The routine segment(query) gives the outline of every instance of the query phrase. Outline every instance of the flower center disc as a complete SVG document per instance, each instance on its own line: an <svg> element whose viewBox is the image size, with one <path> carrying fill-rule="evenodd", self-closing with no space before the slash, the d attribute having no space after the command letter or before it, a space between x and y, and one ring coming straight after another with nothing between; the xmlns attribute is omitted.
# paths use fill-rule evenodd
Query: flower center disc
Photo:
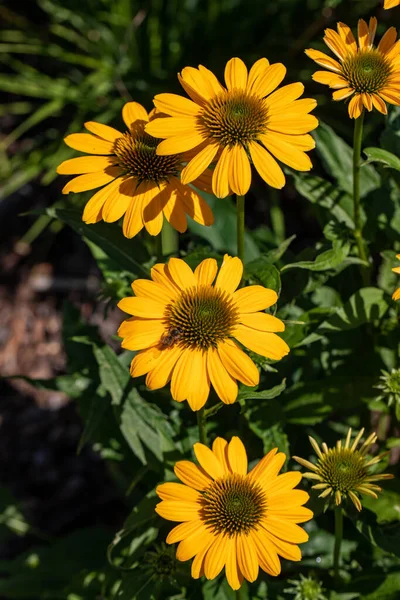
<svg viewBox="0 0 400 600"><path fill-rule="evenodd" d="M338 449L330 449L328 454L324 454L322 459L319 459L319 463L321 476L335 491L338 490L343 493L353 490L355 486L361 485L368 473L364 466L365 462L364 457L360 452L346 448Z"/></svg>
<svg viewBox="0 0 400 600"><path fill-rule="evenodd" d="M228 145L232 146L239 143L244 145L253 140L257 139L258 135L264 132L267 119L267 111L262 99L250 95L240 90L234 90L223 92L211 100L204 109L201 119L206 134L210 137L214 138L223 145Z"/></svg>
<svg viewBox="0 0 400 600"><path fill-rule="evenodd" d="M266 508L266 499L262 488L257 484L253 484L244 476L237 474L232 474L213 482L203 494L202 503L202 510L205 523L216 532L222 532L232 536L239 533L249 533L261 520L265 514Z"/></svg>
<svg viewBox="0 0 400 600"><path fill-rule="evenodd" d="M158 184L164 181L168 181L170 177L177 175L178 171L179 155L167 156L157 156L156 150L159 140L143 132L134 137L131 133L127 132L115 140L114 147L114 152L117 158L118 165L127 173L138 179L139 183L146 181Z"/></svg>
<svg viewBox="0 0 400 600"><path fill-rule="evenodd" d="M343 74L349 83L349 86L353 88L358 94L363 92L372 93L379 92L385 85L391 72L391 67L383 55L373 48L372 50L363 51L346 59L342 64Z"/></svg>
<svg viewBox="0 0 400 600"><path fill-rule="evenodd" d="M237 322L238 312L232 301L226 293L218 289L207 286L202 286L185 289L181 294L177 301L167 307L166 314L166 321L170 331L179 330L179 343L186 347L197 348L206 350L211 347L216 347L219 341L228 338Z"/></svg>

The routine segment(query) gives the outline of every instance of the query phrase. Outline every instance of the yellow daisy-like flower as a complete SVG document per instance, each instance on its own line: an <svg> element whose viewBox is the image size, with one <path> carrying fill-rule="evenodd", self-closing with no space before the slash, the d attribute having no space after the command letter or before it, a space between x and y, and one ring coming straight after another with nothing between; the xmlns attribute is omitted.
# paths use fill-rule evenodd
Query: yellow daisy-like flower
<svg viewBox="0 0 400 600"><path fill-rule="evenodd" d="M400 5L400 0L384 0L384 9L390 9L392 8Z"/></svg>
<svg viewBox="0 0 400 600"><path fill-rule="evenodd" d="M85 127L90 133L69 134L64 141L70 147L90 155L67 160L60 164L56 171L60 174L80 174L63 187L63 193L86 191L105 186L92 197L86 205L83 214L83 221L90 224L103 220L107 222L115 222L123 216L123 232L126 237L133 238L144 226L151 235L158 235L162 228L163 214L173 227L180 232L184 232L187 227L186 214L202 225L211 225L213 221L212 211L196 190L182 184L180 180L180 173L183 167L190 159L190 155L184 154L168 157L157 155L156 150L159 141L144 132L145 125L154 117L154 111L149 115L141 105L135 102L129 102L123 107L122 114L127 130L124 134L107 125L95 122L85 122ZM211 191L211 170L193 183L202 190Z"/></svg>
<svg viewBox="0 0 400 600"><path fill-rule="evenodd" d="M357 449L360 440L364 432L362 428L351 445L352 430L350 427L344 445L340 439L334 448L328 448L326 443L322 443L322 452L315 439L309 436L309 440L319 458L316 465L304 459L294 456L293 458L300 464L312 471L304 473L304 477L317 481L312 487L317 490L322 490L319 497L324 498L331 495L334 499L336 505L340 505L344 499L349 498L360 512L362 507L358 494L366 495L378 498L376 493L382 489L373 483L377 481L394 478L392 474L370 474L370 467L380 462L384 454L371 458L366 456L372 444L376 443L377 437L376 433L371 433L361 446Z"/></svg>
<svg viewBox="0 0 400 600"><path fill-rule="evenodd" d="M281 568L279 556L292 561L301 561L301 552L298 544L308 541L308 534L296 524L311 520L313 513L303 506L310 497L304 490L292 489L302 480L299 471L278 475L286 459L285 454L272 450L248 473L248 461L245 448L239 437L233 437L229 444L223 438L216 438L211 449L200 443L194 444L194 451L200 467L189 461L180 461L175 466L175 474L183 483L165 483L157 487L156 491L162 502L157 505L156 512L165 519L180 522L169 534L166 541L171 544L179 542L176 555L178 560L186 561L194 557L191 570L193 579L205 575L208 580L217 577L224 567L229 585L235 590L239 589L244 579L252 582L257 579L259 567L271 576L279 575Z"/></svg>
<svg viewBox="0 0 400 600"><path fill-rule="evenodd" d="M393 294L392 297L393 300L399 300L400 298L400 288L397 288ZM400 267L396 267L392 269L392 271L398 274L400 274ZM396 256L400 261L400 254L397 254Z"/></svg>
<svg viewBox="0 0 400 600"><path fill-rule="evenodd" d="M158 145L157 154L167 156L194 149L194 157L182 171L182 182L188 183L197 179L212 162L216 161L211 187L218 198L226 197L233 192L240 195L246 194L251 184L251 162L264 180L273 188L282 188L285 183L285 177L276 159L298 171L309 171L313 165L305 152L315 147L315 142L308 133L317 127L318 120L308 113L316 107L316 100L307 98L299 99L305 89L301 83L294 83L276 90L286 75L286 69L282 63L270 64L266 58L262 58L253 65L249 72L241 58L232 58L227 64L225 70L225 88L213 73L201 65L197 68L187 67L178 75L180 83L192 100L167 92L154 97L154 105L162 112L172 116L164 119L155 119L146 126L146 131L159 138L166 138Z"/></svg>
<svg viewBox="0 0 400 600"><path fill-rule="evenodd" d="M123 298L117 306L134 317L122 322L117 335L123 338L122 348L139 351L131 363L131 376L135 377L147 374L146 385L153 390L161 388L171 381L171 396L180 403L186 399L194 412L203 407L209 395L211 383L222 402L229 404L236 400L238 392L237 379L249 387L259 384L259 373L256 366L246 353L242 351L233 338L254 352L277 361L289 352L289 347L276 333L284 330L284 324L280 319L261 311L276 303L278 297L275 291L256 285L237 289L242 279L243 265L240 259L226 255L217 277L218 269L216 259L204 259L194 271L181 259L171 258L168 264L156 264L151 271L152 280L136 280L131 284L136 297Z"/></svg>
<svg viewBox="0 0 400 600"><path fill-rule="evenodd" d="M376 48L373 44L377 25L376 17L371 17L369 25L361 18L358 23L358 46L350 28L340 21L337 26L337 32L331 29L326 29L324 41L331 51L336 55L340 62L317 50L313 49L306 50L306 54L319 65L325 68L329 71L318 71L313 74L313 79L334 89L333 99L337 101L351 97L348 107L350 118L358 118L365 108L370 112L374 107L383 114L387 114L386 102L396 105L400 105L400 41L396 42L397 32L394 27L389 27Z"/></svg>

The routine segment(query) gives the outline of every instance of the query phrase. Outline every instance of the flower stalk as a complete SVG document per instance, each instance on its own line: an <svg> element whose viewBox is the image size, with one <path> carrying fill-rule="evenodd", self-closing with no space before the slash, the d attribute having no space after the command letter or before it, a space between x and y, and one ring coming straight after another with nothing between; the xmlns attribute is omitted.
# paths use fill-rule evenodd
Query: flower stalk
<svg viewBox="0 0 400 600"><path fill-rule="evenodd" d="M361 151L363 131L364 111L361 114L355 121L353 144L353 197L354 231L354 235L358 250L359 257L363 262L368 262L368 259L365 248L365 242L362 234L361 213L360 190L360 173ZM369 267L362 265L361 268L361 273L365 287L369 284Z"/></svg>
<svg viewBox="0 0 400 600"><path fill-rule="evenodd" d="M334 576L336 584L340 584L340 576L339 572L340 564L341 546L343 535L343 510L341 506L337 506L334 511L335 517L335 538L333 559L334 567Z"/></svg>
<svg viewBox="0 0 400 600"><path fill-rule="evenodd" d="M201 408L201 409L197 411L197 422L198 426L199 438L200 443L204 444L205 446L207 443L206 422L206 416L204 407Z"/></svg>
<svg viewBox="0 0 400 600"><path fill-rule="evenodd" d="M244 262L244 246L245 224L245 196L237 195L237 256Z"/></svg>
<svg viewBox="0 0 400 600"><path fill-rule="evenodd" d="M170 224L165 218L160 235L161 239L162 256L166 256L177 255L179 248L179 240L178 233Z"/></svg>

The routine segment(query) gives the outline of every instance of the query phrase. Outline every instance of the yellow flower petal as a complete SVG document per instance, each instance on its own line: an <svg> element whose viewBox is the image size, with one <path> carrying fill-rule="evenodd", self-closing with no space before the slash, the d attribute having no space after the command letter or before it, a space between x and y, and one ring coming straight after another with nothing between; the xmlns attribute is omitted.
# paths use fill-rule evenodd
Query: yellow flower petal
<svg viewBox="0 0 400 600"><path fill-rule="evenodd" d="M234 299L240 313L251 313L268 308L276 303L278 299L278 295L275 291L259 285L248 286L250 287L241 288L234 293Z"/></svg>
<svg viewBox="0 0 400 600"><path fill-rule="evenodd" d="M265 58L261 58L255 62L251 68L249 72L247 84L247 92L250 94L254 94L253 89L256 82L259 77L262 76L269 65L269 61Z"/></svg>
<svg viewBox="0 0 400 600"><path fill-rule="evenodd" d="M91 154L96 154L105 155L114 153L114 146L111 142L102 140L97 137L90 134L82 133L74 133L76 134L71 134L64 138L64 142L70 147L76 150Z"/></svg>
<svg viewBox="0 0 400 600"><path fill-rule="evenodd" d="M228 446L228 458L230 467L233 473L237 473L241 475L247 475L248 462L246 450L242 441L237 436L233 436Z"/></svg>
<svg viewBox="0 0 400 600"><path fill-rule="evenodd" d="M148 374L146 378L146 384L149 389L154 390L162 388L170 381L173 370L181 352L180 346L174 346L172 347L163 349L155 366Z"/></svg>
<svg viewBox="0 0 400 600"><path fill-rule="evenodd" d="M156 151L158 155L165 155L178 154L194 148L200 145L205 139L204 135L195 131L189 134L171 137L162 141L157 147ZM151 133L148 129L151 123L145 127L146 133Z"/></svg>
<svg viewBox="0 0 400 600"><path fill-rule="evenodd" d="M277 494L291 490L299 484L302 478L302 475L300 471L291 471L282 474L271 480L269 485L267 484L268 493L273 493Z"/></svg>
<svg viewBox="0 0 400 600"><path fill-rule="evenodd" d="M230 157L230 167L229 178L230 186L233 192L239 195L245 195L249 190L251 182L251 169L249 160L246 152L242 145L236 144L232 149Z"/></svg>
<svg viewBox="0 0 400 600"><path fill-rule="evenodd" d="M308 57L313 60L318 64L328 69L337 73L341 73L341 66L339 62L324 53L314 49L308 49L304 51Z"/></svg>
<svg viewBox="0 0 400 600"><path fill-rule="evenodd" d="M171 276L173 280L176 284L181 290L195 286L196 286L197 282L192 270L186 262L181 259L175 258L170 258L168 265L168 269Z"/></svg>
<svg viewBox="0 0 400 600"><path fill-rule="evenodd" d="M181 523L172 529L166 539L167 544L171 544L179 542L193 534L204 528L204 523L200 520L196 520L194 521L188 521Z"/></svg>
<svg viewBox="0 0 400 600"><path fill-rule="evenodd" d="M114 189L113 193L110 193L104 205L102 212L102 217L105 222L110 223L114 222L120 219L126 212L129 207L131 202L134 201L131 197L121 193L121 190L124 189L123 184Z"/></svg>
<svg viewBox="0 0 400 600"><path fill-rule="evenodd" d="M312 115L306 114L290 115L288 114L272 115L268 124L268 129L282 133L293 134L304 134L314 130L318 125L318 119Z"/></svg>
<svg viewBox="0 0 400 600"><path fill-rule="evenodd" d="M231 156L231 150L229 146L225 146L219 158L215 168L213 172L212 182L212 186L213 192L218 198L224 198L231 194L231 189L229 183L230 166Z"/></svg>
<svg viewBox="0 0 400 600"><path fill-rule="evenodd" d="M243 576L240 571L238 565L236 545L236 537L231 537L226 540L227 548L227 559L225 572L229 584L233 590L237 590L240 588L243 581Z"/></svg>
<svg viewBox="0 0 400 600"><path fill-rule="evenodd" d="M369 29L367 24L363 19L359 19L358 24L358 39L359 47L360 49L364 49L368 47L369 37Z"/></svg>
<svg viewBox="0 0 400 600"><path fill-rule="evenodd" d="M360 94L355 94L351 99L349 103L348 107L350 118L358 118L361 114L363 110L363 107L362 98Z"/></svg>
<svg viewBox="0 0 400 600"><path fill-rule="evenodd" d="M118 302L118 307L123 311L129 314L147 319L161 319L164 317L166 302L161 299L157 300L152 300L148 298L134 297L125 297Z"/></svg>
<svg viewBox="0 0 400 600"><path fill-rule="evenodd" d="M345 99L350 96L354 93L354 89L348 87L344 87L346 88L339 89L333 92L332 96L333 100L338 101L344 100Z"/></svg>
<svg viewBox="0 0 400 600"><path fill-rule="evenodd" d="M340 36L344 42L348 51L353 54L357 54L357 43L351 30L349 26L339 21L337 25L338 32Z"/></svg>
<svg viewBox="0 0 400 600"><path fill-rule="evenodd" d="M223 534L218 534L209 549L206 555L204 565L204 571L206 578L210 580L216 578L222 570L225 565L228 555L228 548L226 541L228 536Z"/></svg>
<svg viewBox="0 0 400 600"><path fill-rule="evenodd" d="M179 195L179 198L183 205L185 211L192 219L201 224L208 226L213 224L214 218L212 211L208 205L200 195L193 189L188 186L182 186L179 181L177 184L177 191Z"/></svg>
<svg viewBox="0 0 400 600"><path fill-rule="evenodd" d="M190 136L198 127L196 118L190 117L160 117L154 119L146 125L145 131L154 137L159 138L167 138L171 136Z"/></svg>
<svg viewBox="0 0 400 600"><path fill-rule="evenodd" d="M67 175L72 174L80 174L91 173L104 170L113 165L113 159L107 156L84 156L76 158L70 159L63 162L56 169L58 174L63 174Z"/></svg>
<svg viewBox="0 0 400 600"><path fill-rule="evenodd" d="M97 191L87 203L82 216L82 220L86 223L90 224L95 223L102 217L102 210L105 203L108 198L118 191L120 184L120 179L118 178L113 181L109 184L98 191Z"/></svg>
<svg viewBox="0 0 400 600"><path fill-rule="evenodd" d="M250 582L256 581L258 575L259 567L257 556L257 549L252 535L245 536L243 535L238 535L236 539L237 549L237 555L238 565L245 578Z"/></svg>
<svg viewBox="0 0 400 600"><path fill-rule="evenodd" d="M165 328L160 320L149 320L148 323L136 320L130 323L131 329L131 334L125 335L121 345L122 348L134 351L142 350L158 343L165 332Z"/></svg>
<svg viewBox="0 0 400 600"><path fill-rule="evenodd" d="M178 191L175 188L170 191L170 187L169 185L166 191L169 198L163 209L163 213L167 220L171 225L176 230L181 233L185 232L187 228L187 221L183 203L181 202Z"/></svg>
<svg viewBox="0 0 400 600"><path fill-rule="evenodd" d="M212 258L209 258L202 261L195 269L194 274L197 280L197 285L211 286L216 276L218 270L218 266L216 260Z"/></svg>
<svg viewBox="0 0 400 600"><path fill-rule="evenodd" d="M268 151L256 142L251 142L249 145L249 149L254 166L266 183L275 188L280 189L285 185L285 177L281 169L278 164Z"/></svg>
<svg viewBox="0 0 400 600"><path fill-rule="evenodd" d="M167 264L157 263L152 267L151 272L151 276L154 281L159 283L169 291L169 293L179 293L179 288L173 280L170 274L169 268Z"/></svg>
<svg viewBox="0 0 400 600"><path fill-rule="evenodd" d="M283 108L289 106L292 102L296 100L301 96L304 91L304 85L299 82L289 84L275 91L271 94L265 99L265 105L268 109L273 111L277 109L281 110Z"/></svg>
<svg viewBox="0 0 400 600"><path fill-rule="evenodd" d="M256 312L258 313L242 314L240 316L240 322L248 327L262 331L271 332L281 332L285 330L285 326L283 322L275 316L266 313Z"/></svg>
<svg viewBox="0 0 400 600"><path fill-rule="evenodd" d="M239 285L243 274L243 262L237 257L231 257L225 253L224 259L215 283L215 288L218 288L230 294L233 294Z"/></svg>
<svg viewBox="0 0 400 600"><path fill-rule="evenodd" d="M193 463L189 461L180 461L175 464L174 471L176 475L182 482L196 490L203 491L211 484L212 480L206 472L205 470L199 467Z"/></svg>
<svg viewBox="0 0 400 600"><path fill-rule="evenodd" d="M253 94L258 97L262 98L266 96L275 90L285 77L286 73L286 67L280 63L276 63L271 65L265 70L263 74L258 77L253 86Z"/></svg>
<svg viewBox="0 0 400 600"><path fill-rule="evenodd" d="M252 532L252 536L256 549L258 562L263 570L270 575L277 576L281 573L281 565L276 550L269 537L267 532L260 528L256 532Z"/></svg>
<svg viewBox="0 0 400 600"><path fill-rule="evenodd" d="M251 387L257 385L259 382L259 373L256 366L246 353L240 350L236 344L231 340L218 344L218 353L223 365L232 377Z"/></svg>
<svg viewBox="0 0 400 600"><path fill-rule="evenodd" d="M290 352L290 348L284 340L275 334L267 332L252 329L240 324L234 330L234 337L242 344L254 352L261 355L274 360L279 360L285 356Z"/></svg>
<svg viewBox="0 0 400 600"><path fill-rule="evenodd" d="M278 518L282 518L297 523L301 523L309 521L314 517L313 512L309 509L303 506L298 506L287 508L281 508L271 505L270 510L270 515Z"/></svg>
<svg viewBox="0 0 400 600"><path fill-rule="evenodd" d="M378 45L377 50L383 54L387 54L391 49L396 41L397 36L397 32L395 27L390 27L385 33L382 37Z"/></svg>
<svg viewBox="0 0 400 600"><path fill-rule="evenodd" d="M104 124L91 121L84 123L84 126L87 130L105 140L114 143L118 138L122 137L123 134L114 128Z"/></svg>
<svg viewBox="0 0 400 600"><path fill-rule="evenodd" d="M260 139L263 144L278 160L299 171L307 171L312 168L312 164L308 155L302 151L288 143L286 143L272 132L268 132L265 134L260 135Z"/></svg>
<svg viewBox="0 0 400 600"><path fill-rule="evenodd" d="M219 147L219 143L210 143L205 146L181 171L181 180L184 185L194 181L196 179L204 172L214 159L217 153Z"/></svg>
<svg viewBox="0 0 400 600"><path fill-rule="evenodd" d="M280 563L277 554L285 559L295 561L300 561L302 557L300 547L294 544L283 540L260 528L261 534L261 539L265 544L265 548L268 548L270 553L269 559L267 564L272 567L273 572L265 571L268 573L275 576L280 574Z"/></svg>
<svg viewBox="0 0 400 600"><path fill-rule="evenodd" d="M201 503L201 494L197 491L192 488L182 484L173 482L168 482L157 486L156 491L157 495L163 500L182 500L186 502Z"/></svg>
<svg viewBox="0 0 400 600"><path fill-rule="evenodd" d="M232 472L230 465L228 461L228 442L224 439L218 436L214 441L212 446L212 450L220 462L223 467L225 476L226 475Z"/></svg>
<svg viewBox="0 0 400 600"><path fill-rule="evenodd" d="M165 500L156 505L155 511L162 517L169 520L180 522L198 520L201 516L201 505L192 502L188 502L168 500Z"/></svg>
<svg viewBox="0 0 400 600"><path fill-rule="evenodd" d="M310 497L308 493L303 490L298 489L294 490L277 491L274 486L274 489L269 491L268 498L268 506L277 510L286 510L295 506L301 506L307 503Z"/></svg>
<svg viewBox="0 0 400 600"><path fill-rule="evenodd" d="M144 226L142 216L142 208L144 197L142 193L135 191L130 203L125 214L123 222L123 232L124 236L128 238L132 238L139 233ZM129 183L133 188L135 180L132 178L130 178Z"/></svg>
<svg viewBox="0 0 400 600"><path fill-rule="evenodd" d="M205 471L208 474L214 479L217 479L224 476L224 471L223 467L221 463L212 451L205 445L200 443L196 443L193 447L194 452L197 459L201 466Z"/></svg>
<svg viewBox="0 0 400 600"><path fill-rule="evenodd" d="M72 192L77 193L94 189L107 184L112 181L122 173L120 167L108 167L106 170L93 173L84 174L74 178L66 184L62 190L63 195Z"/></svg>
<svg viewBox="0 0 400 600"><path fill-rule="evenodd" d="M159 303L161 298L165 299L165 304L170 301L172 301L176 298L176 294L175 290L166 287L159 283L152 281L144 279L136 279L132 284L132 289L135 295L138 296L151 299Z"/></svg>
<svg viewBox="0 0 400 600"><path fill-rule="evenodd" d="M277 453L277 448L274 448L257 463L249 473L248 476L251 481L256 482L263 486L267 486L270 480L277 476L285 461L286 457L284 453Z"/></svg>
<svg viewBox="0 0 400 600"><path fill-rule="evenodd" d="M247 79L248 75L247 68L243 61L239 58L236 57L229 60L226 65L224 74L226 85L228 90L239 89L246 90L247 83Z"/></svg>
<svg viewBox="0 0 400 600"><path fill-rule="evenodd" d="M188 371L191 376L192 385L187 396L187 400L190 407L193 411L199 410L203 407L207 400L210 392L210 379L207 370L207 353L201 350L193 353L193 356ZM197 382L196 386L193 386L193 381Z"/></svg>
<svg viewBox="0 0 400 600"><path fill-rule="evenodd" d="M207 355L207 368L210 378L212 384L218 397L226 404L232 404L236 400L238 393L238 387L235 379L228 373L219 356L218 351L213 348L209 348Z"/></svg>
<svg viewBox="0 0 400 600"><path fill-rule="evenodd" d="M148 122L148 116L147 112L142 105L136 102L129 102L124 105L122 112L122 116L125 123L128 129L132 129L135 123L138 121Z"/></svg>
<svg viewBox="0 0 400 600"><path fill-rule="evenodd" d="M138 353L133 359L131 363L130 372L132 377L138 377L146 374L153 369L156 364L161 352L158 348L152 347Z"/></svg>
<svg viewBox="0 0 400 600"><path fill-rule="evenodd" d="M269 516L263 521L263 527L269 532L277 537L291 542L292 543L302 543L307 542L309 537L306 531L294 523L289 521L283 520L281 517Z"/></svg>
<svg viewBox="0 0 400 600"><path fill-rule="evenodd" d="M387 107L384 101L376 94L372 94L372 101L375 108L380 112L385 115L387 114Z"/></svg>
<svg viewBox="0 0 400 600"><path fill-rule="evenodd" d="M169 93L163 93L155 96L153 101L156 108L162 112L175 117L185 117L189 116L194 117L198 116L201 111L200 106L194 102L188 99L178 95Z"/></svg>
<svg viewBox="0 0 400 600"><path fill-rule="evenodd" d="M186 561L190 559L203 549L209 545L213 538L212 534L204 527L191 535L180 542L177 548L176 558L181 561Z"/></svg>

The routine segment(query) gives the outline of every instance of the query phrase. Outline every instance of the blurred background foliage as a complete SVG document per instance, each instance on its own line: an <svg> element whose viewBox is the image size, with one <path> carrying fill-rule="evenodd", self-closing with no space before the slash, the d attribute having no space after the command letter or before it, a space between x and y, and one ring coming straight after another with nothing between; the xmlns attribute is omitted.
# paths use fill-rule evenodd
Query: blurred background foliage
<svg viewBox="0 0 400 600"><path fill-rule="evenodd" d="M143 276L152 260L152 247L145 233L128 242L117 225L84 226L79 215L88 194L61 196L63 181L54 170L61 161L75 155L61 140L69 133L80 131L88 119L121 126L120 107L132 98L150 108L153 95L166 90L182 93L175 74L187 65L204 64L222 79L225 62L234 55L243 58L248 65L261 56L284 63L288 70L285 82L303 81L307 95L318 98L315 114L321 119L311 173L288 173L288 185L280 192L269 189L256 177L247 199L246 279L280 291L279 316L289 321L284 337L294 350L279 366L261 360L262 392L241 390L239 401L209 422L210 436L241 433L252 459L277 445L288 454L310 455L307 432L331 444L351 426L377 427L381 445L392 451L384 466L399 463L398 423L383 400L377 401L380 371L399 367L398 315L390 297L397 280L391 271L400 248L400 213L399 172L376 162L362 169L363 223L373 261L373 286L360 291L359 267L352 243L351 156L352 124L343 103L333 103L325 88L310 79L315 66L302 51L310 46L323 50L323 29L341 19L355 29L358 17L378 16L378 38L399 17L376 0L128 0L35 0L6 2L0 6L1 121L0 162L0 243L2 251L20 253L22 264L57 260L66 270L74 243L83 276L89 281L95 263L101 278L101 316L87 324L85 302L67 286L58 289L57 309L62 319L62 342L67 368L53 368L55 377L26 379L35 390L54 390L76 401L83 423L78 452L90 442L103 460L120 502L111 522L92 523L59 539L44 536L25 520L19 501L0 489L0 542L15 536L28 539L24 553L0 563L0 569L6 576L0 583L0 597L33 600L167 600L231 600L236 598L223 579L191 586L188 565L177 565L161 544L169 528L154 516L154 488L159 481L172 477L171 467L197 440L195 417L186 407L172 403L167 389L151 394L140 381L134 388L127 371L131 353L117 354L116 317L105 332L103 312L128 292L132 278ZM343 548L346 588L324 593L332 600L399 600L400 492L397 480L385 486L387 493L378 501L367 502L361 518L350 511ZM285 590L300 571L322 580L326 590L332 587L333 516L314 498L311 505L318 518L309 525L310 536L301 565L286 562L284 578L243 587L240 599L287 599ZM193 268L204 256L219 256L225 251L236 253L234 204L210 197L217 223L210 229L190 224L190 232L180 237L181 249ZM372 112L366 120L364 147L380 146L400 157L400 110L392 107L387 118ZM88 286L85 292L96 306L95 290Z"/></svg>

